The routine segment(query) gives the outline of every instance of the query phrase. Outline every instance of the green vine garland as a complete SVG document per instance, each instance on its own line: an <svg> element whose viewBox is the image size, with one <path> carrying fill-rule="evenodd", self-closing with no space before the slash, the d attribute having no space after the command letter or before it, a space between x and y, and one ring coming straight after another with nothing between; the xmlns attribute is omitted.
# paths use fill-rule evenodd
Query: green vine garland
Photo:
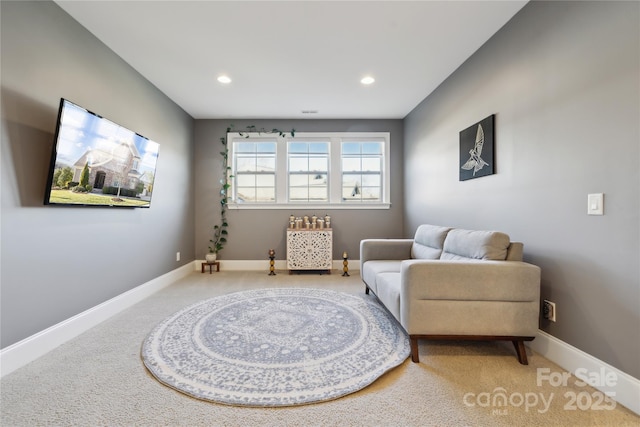
<svg viewBox="0 0 640 427"><path fill-rule="evenodd" d="M209 253L217 253L222 250L227 242L228 230L228 224L226 215L228 208L228 192L231 186L230 181L235 176L230 174L231 168L228 163L229 150L228 145L227 134L234 131L233 125L227 127L225 135L219 139L224 147L220 153L222 157L222 172L223 176L220 180L221 186L220 193L220 223L214 225L213 236L210 240ZM262 128L259 130L254 126L247 126L247 130L243 132L238 133L248 139L251 133L258 133L277 134L280 136L286 136L287 133L275 128L269 131ZM291 137L295 137L295 129L292 129L289 133Z"/></svg>

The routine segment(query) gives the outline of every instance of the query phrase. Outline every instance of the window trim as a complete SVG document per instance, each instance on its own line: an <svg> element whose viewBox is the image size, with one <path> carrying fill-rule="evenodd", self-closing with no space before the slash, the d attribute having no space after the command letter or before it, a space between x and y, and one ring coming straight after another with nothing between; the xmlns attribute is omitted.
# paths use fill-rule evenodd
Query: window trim
<svg viewBox="0 0 640 427"><path fill-rule="evenodd" d="M228 209L243 210L248 209L275 210L282 209L286 210L299 209L349 209L353 210L364 209L372 210L377 209L387 209L391 208L390 197L390 132L296 132L293 138L288 133L284 136L254 132L230 132L227 136L230 163L232 167L228 174L235 175L235 169L234 142L250 139L257 142L276 141L276 203L237 203L235 199L234 180L230 179L231 186L230 199L228 205ZM288 162L287 149L289 141L317 139L323 138L330 139L328 172L329 188L329 202L314 202L292 203L288 202ZM370 140L372 139L381 140L383 144L382 187L382 201L378 202L356 201L342 201L341 144L343 140L347 141Z"/></svg>

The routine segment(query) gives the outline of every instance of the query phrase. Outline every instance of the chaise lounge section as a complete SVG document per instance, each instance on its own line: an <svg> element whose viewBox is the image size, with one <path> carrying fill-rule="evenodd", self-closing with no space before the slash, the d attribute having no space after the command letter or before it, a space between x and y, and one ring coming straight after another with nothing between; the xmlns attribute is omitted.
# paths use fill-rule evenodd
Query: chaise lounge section
<svg viewBox="0 0 640 427"><path fill-rule="evenodd" d="M512 340L520 364L528 364L524 341L533 340L538 329L540 288L540 270L537 266L523 262L523 243L510 241L508 234L495 231L475 231L424 224L418 227L413 239L365 239L360 242L361 275L366 287L366 293L373 292L379 300L400 323L410 336L412 362L419 362L418 339L451 340Z"/></svg>

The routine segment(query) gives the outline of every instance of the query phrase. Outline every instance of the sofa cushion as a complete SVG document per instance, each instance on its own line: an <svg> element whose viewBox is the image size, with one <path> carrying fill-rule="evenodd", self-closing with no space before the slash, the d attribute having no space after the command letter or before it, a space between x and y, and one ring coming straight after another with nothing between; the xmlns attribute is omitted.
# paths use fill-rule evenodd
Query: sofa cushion
<svg viewBox="0 0 640 427"><path fill-rule="evenodd" d="M394 317L399 321L401 320L400 308L401 272L384 272L377 275L377 290L376 295L378 298Z"/></svg>
<svg viewBox="0 0 640 427"><path fill-rule="evenodd" d="M506 259L508 261L523 261L523 243L521 242L511 242L508 248Z"/></svg>
<svg viewBox="0 0 640 427"><path fill-rule="evenodd" d="M418 259L439 259L441 255L445 239L451 228L425 224L419 226L415 233L414 240L411 250L411 258Z"/></svg>
<svg viewBox="0 0 640 427"><path fill-rule="evenodd" d="M441 259L446 260L505 260L507 256L507 249L510 243L510 239L507 234L495 231L476 231L460 229L454 229L448 232L445 240Z"/></svg>
<svg viewBox="0 0 640 427"><path fill-rule="evenodd" d="M401 267L401 260L371 260L364 263L361 268L361 276L363 280L373 292L377 295L378 291L378 286L377 284L380 273L395 272L399 274Z"/></svg>

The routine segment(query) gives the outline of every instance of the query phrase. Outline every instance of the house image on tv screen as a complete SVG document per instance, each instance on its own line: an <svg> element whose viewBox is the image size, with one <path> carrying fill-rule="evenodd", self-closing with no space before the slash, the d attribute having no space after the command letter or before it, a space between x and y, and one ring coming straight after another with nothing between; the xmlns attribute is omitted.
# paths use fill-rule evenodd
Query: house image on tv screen
<svg viewBox="0 0 640 427"><path fill-rule="evenodd" d="M73 181L80 182L83 169L88 166L89 172L89 182L94 189L104 190L105 187L109 188L133 190L138 195L145 198L150 192L153 179L150 173L143 173L139 172L141 157L134 143L129 141L121 143L109 151L105 151L99 147L88 149L73 165L74 170Z"/></svg>

